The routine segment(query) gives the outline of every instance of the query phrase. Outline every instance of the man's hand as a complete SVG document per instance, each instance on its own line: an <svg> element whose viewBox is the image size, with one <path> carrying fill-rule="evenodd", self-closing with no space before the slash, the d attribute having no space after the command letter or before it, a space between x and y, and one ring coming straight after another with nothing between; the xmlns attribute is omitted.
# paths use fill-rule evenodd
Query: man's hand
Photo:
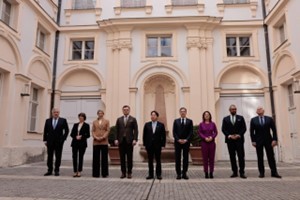
<svg viewBox="0 0 300 200"><path fill-rule="evenodd" d="M132 143L133 146L135 146L137 142L136 140L133 140Z"/></svg>
<svg viewBox="0 0 300 200"><path fill-rule="evenodd" d="M273 140L271 146L272 144L272 147L278 146L276 145L278 144L277 141Z"/></svg>
<svg viewBox="0 0 300 200"><path fill-rule="evenodd" d="M256 142L252 142L252 146L255 147L256 147Z"/></svg>
<svg viewBox="0 0 300 200"><path fill-rule="evenodd" d="M119 144L118 140L115 140L114 142L117 147Z"/></svg>

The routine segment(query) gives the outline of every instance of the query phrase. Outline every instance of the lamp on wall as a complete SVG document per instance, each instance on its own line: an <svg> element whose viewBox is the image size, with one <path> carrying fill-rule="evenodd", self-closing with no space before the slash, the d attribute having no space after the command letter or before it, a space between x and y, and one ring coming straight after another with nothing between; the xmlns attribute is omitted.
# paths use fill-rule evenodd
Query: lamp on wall
<svg viewBox="0 0 300 200"><path fill-rule="evenodd" d="M299 79L295 79L293 85L294 89L294 93L297 94L298 93L299 95L300 91L300 83Z"/></svg>
<svg viewBox="0 0 300 200"><path fill-rule="evenodd" d="M25 84L21 93L19 94L23 97L26 96L30 96L29 89L29 84Z"/></svg>

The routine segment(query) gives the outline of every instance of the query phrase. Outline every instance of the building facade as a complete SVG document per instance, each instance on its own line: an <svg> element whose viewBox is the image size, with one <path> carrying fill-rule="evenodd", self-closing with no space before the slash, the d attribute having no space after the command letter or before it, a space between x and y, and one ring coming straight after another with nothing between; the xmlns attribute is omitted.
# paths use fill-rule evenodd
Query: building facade
<svg viewBox="0 0 300 200"><path fill-rule="evenodd" d="M251 117L255 116L256 106L264 105L267 114L275 117L278 129L279 145L276 149L276 155L279 160L286 162L300 162L300 126L297 122L300 112L299 90L300 68L300 48L297 43L300 27L294 26L299 20L300 16L297 12L300 2L296 0L180 0L116 0L112 1L96 0L0 0L1 19L0 24L0 107L2 115L0 117L0 166L16 165L44 155L45 151L42 141L44 121L49 115L52 106L60 107L62 116L67 118L70 128L77 122L77 114L84 111L87 115L87 122L91 123L96 117L97 109L105 109L105 116L113 126L118 116L122 115L121 107L126 104L131 105L131 114L138 119L141 140L143 124L150 119L150 110L157 109L169 132L168 139L172 141L172 121L179 116L179 109L182 105L188 109L188 115L196 124L200 123L204 110L210 110L218 127L217 160L227 160L228 156L221 128L222 118L228 114L229 104L237 104L238 112L245 117L248 128ZM245 144L247 160L256 159L255 150L251 144L248 130ZM71 159L70 138L65 145L63 159ZM139 152L141 141L135 151L135 160L141 160ZM265 43L265 27L268 31L268 43ZM92 151L89 147L86 158L91 158Z"/></svg>

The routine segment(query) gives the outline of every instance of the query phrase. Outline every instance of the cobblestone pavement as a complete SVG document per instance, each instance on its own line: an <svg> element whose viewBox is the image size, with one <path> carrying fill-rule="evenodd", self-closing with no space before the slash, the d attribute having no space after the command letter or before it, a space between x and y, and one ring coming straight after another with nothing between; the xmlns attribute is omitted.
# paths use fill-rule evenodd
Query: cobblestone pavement
<svg viewBox="0 0 300 200"><path fill-rule="evenodd" d="M267 163L266 164L266 177L262 179L258 177L256 162L246 162L246 171L247 179L235 178L228 178L231 174L229 162L217 162L215 169L215 179L205 179L201 166L190 165L188 174L190 178L189 180L176 180L175 177L174 163L163 163L163 180L146 180L147 172L147 163L134 163L133 174L133 179L120 179L120 170L119 166L110 166L110 174L108 178L93 178L91 175L91 162L87 160L84 164L84 170L81 178L73 178L72 165L70 161L62 161L61 174L59 177L52 176L46 177L42 176L46 171L46 162L37 163L8 168L0 168L0 200L34 200L75 199L85 200L96 199L115 199L119 200L134 199L162 199L166 200L171 199L207 199L211 200L226 199L233 200L256 199L273 200L277 199L300 200L300 164L296 164L278 163L278 171L284 177L281 179L271 178Z"/></svg>

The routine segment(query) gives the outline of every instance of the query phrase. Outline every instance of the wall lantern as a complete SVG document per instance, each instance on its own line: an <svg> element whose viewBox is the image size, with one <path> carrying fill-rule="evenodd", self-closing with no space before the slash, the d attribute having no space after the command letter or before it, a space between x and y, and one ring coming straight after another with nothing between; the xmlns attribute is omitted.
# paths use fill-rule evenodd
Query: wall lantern
<svg viewBox="0 0 300 200"><path fill-rule="evenodd" d="M19 94L23 97L26 96L30 96L29 89L29 84L25 84L23 88L21 93Z"/></svg>
<svg viewBox="0 0 300 200"><path fill-rule="evenodd" d="M295 79L293 85L294 89L294 93L297 94L297 93L300 94L300 83L299 79Z"/></svg>

